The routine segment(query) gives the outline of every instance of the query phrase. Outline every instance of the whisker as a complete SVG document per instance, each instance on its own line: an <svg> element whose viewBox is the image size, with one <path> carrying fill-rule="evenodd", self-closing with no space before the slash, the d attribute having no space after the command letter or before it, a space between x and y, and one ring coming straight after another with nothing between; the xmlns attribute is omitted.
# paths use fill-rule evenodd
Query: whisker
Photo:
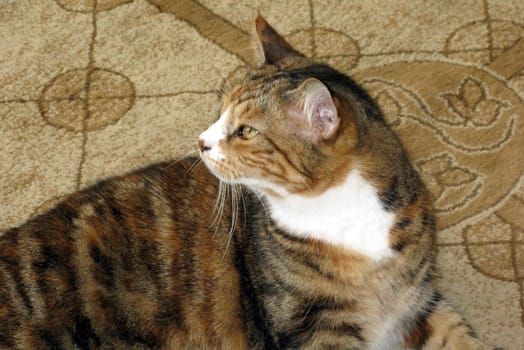
<svg viewBox="0 0 524 350"><path fill-rule="evenodd" d="M166 165L166 168L169 168L175 165L181 161L191 156L198 156L199 153L198 150L192 150L190 151L185 153L174 160L170 162Z"/></svg>
<svg viewBox="0 0 524 350"><path fill-rule="evenodd" d="M221 200L220 215L220 220L216 228L217 228L217 231L215 233L219 232L218 231L219 225L220 224L223 213L226 206L226 202L228 199L230 194L230 190L231 190L230 186L228 183L224 182L224 190L223 195Z"/></svg>
<svg viewBox="0 0 524 350"><path fill-rule="evenodd" d="M264 200L258 192L259 191L253 190L251 191L255 194L259 201L262 207L265 214L266 223L269 227L270 225L270 216L267 208L264 202Z"/></svg>
<svg viewBox="0 0 524 350"><path fill-rule="evenodd" d="M211 216L215 217L211 224L211 228L213 226L216 220L216 215L221 201L220 200L222 193L223 189L223 185L222 181L219 180L219 185L217 197L215 201L215 203Z"/></svg>
<svg viewBox="0 0 524 350"><path fill-rule="evenodd" d="M232 215L232 221L229 232L228 231L228 236L226 244L226 248L223 255L223 259L226 256L230 246L232 238L238 222L238 209L239 211L238 204L239 198L238 189L238 185L234 184L230 185L231 189L231 193Z"/></svg>
<svg viewBox="0 0 524 350"><path fill-rule="evenodd" d="M232 221L230 229L230 233L233 231L236 226L237 220L238 205L237 204L237 188L235 184L231 184L231 189L232 213Z"/></svg>
<svg viewBox="0 0 524 350"><path fill-rule="evenodd" d="M226 182L224 182L224 190L221 201L220 214L220 220L219 224L220 224L224 211L226 208L227 203L230 193L230 187L228 183Z"/></svg>
<svg viewBox="0 0 524 350"><path fill-rule="evenodd" d="M226 184L224 184L221 180L219 183L219 192L217 197L217 201L215 205L216 207L218 203L218 210L214 219L211 225L211 227L215 226L214 235L217 235L219 230L225 203L225 199L227 188Z"/></svg>
<svg viewBox="0 0 524 350"><path fill-rule="evenodd" d="M269 212L261 195L256 189L252 188L250 188L250 192L254 193L255 195L259 201L263 209L266 221L266 224L269 228L270 222L270 217ZM247 212L244 201L243 203L244 207L244 220L247 221ZM244 174L240 172L239 173L239 178L245 178ZM243 196L243 192L241 192L242 198L244 198Z"/></svg>
<svg viewBox="0 0 524 350"><path fill-rule="evenodd" d="M185 174L186 177L190 175L193 170L201 164L202 164L202 160L201 158L197 158L193 163L188 169Z"/></svg>
<svg viewBox="0 0 524 350"><path fill-rule="evenodd" d="M311 194L315 194L314 193L312 189L307 182L304 182L305 187L309 190Z"/></svg>
<svg viewBox="0 0 524 350"><path fill-rule="evenodd" d="M239 185L240 198L242 203L243 211L244 225L247 221L247 211L245 201L244 193L244 189L243 185Z"/></svg>
<svg viewBox="0 0 524 350"><path fill-rule="evenodd" d="M270 225L270 217L269 212L265 204L265 202L261 195L256 189L252 188L250 188L250 192L252 192L256 196L260 203L263 209L267 226L269 227ZM247 220L247 211L244 202L244 219ZM239 173L239 178L243 178L245 177L243 173ZM242 197L243 199L243 195L241 191Z"/></svg>

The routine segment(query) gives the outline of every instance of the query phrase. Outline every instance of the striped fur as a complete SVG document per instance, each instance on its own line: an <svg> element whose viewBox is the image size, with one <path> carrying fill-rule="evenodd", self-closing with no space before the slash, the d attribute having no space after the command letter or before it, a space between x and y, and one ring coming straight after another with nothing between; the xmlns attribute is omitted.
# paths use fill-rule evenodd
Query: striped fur
<svg viewBox="0 0 524 350"><path fill-rule="evenodd" d="M0 239L0 349L429 349L493 349L477 340L469 326L433 288L435 223L428 194L404 153L398 140L385 124L377 107L353 81L328 66L312 62L295 51L259 17L256 24L267 64L249 73L224 96L223 118L212 134L222 138L213 143L201 139L200 146L206 167L196 159L158 164L121 177L110 179L74 194L50 211L6 232ZM272 212L272 201L292 195L312 199L343 183L354 168L375 190L383 211L395 215L387 235L391 255L377 259L357 251L325 241L321 236L309 237L284 227ZM308 100L309 119L300 120L303 94L311 91L332 98L315 122L315 100ZM300 89L309 78L322 83L327 89ZM258 134L248 139L239 131L244 124L255 128ZM213 146L220 156L207 156Z"/></svg>

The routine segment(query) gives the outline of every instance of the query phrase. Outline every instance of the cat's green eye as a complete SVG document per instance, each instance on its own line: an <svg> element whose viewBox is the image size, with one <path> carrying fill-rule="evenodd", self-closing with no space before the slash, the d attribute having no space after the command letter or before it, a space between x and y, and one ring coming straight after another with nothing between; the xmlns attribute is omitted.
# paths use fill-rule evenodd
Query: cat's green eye
<svg viewBox="0 0 524 350"><path fill-rule="evenodd" d="M250 139L251 139L258 135L259 132L255 128L248 126L243 125L245 126L240 126L237 130L236 134L240 137L247 140Z"/></svg>

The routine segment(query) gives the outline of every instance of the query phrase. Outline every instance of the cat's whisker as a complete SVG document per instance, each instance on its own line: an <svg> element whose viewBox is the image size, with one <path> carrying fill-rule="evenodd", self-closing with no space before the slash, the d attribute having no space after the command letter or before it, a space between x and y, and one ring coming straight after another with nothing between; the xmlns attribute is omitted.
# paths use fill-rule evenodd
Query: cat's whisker
<svg viewBox="0 0 524 350"><path fill-rule="evenodd" d="M266 223L269 227L270 221L270 217L269 212L260 193L255 189L251 189L251 192L255 194L255 195L259 201L264 211L266 222ZM241 178L247 178L243 173L239 171L238 177ZM245 205L244 203L244 208L245 216L247 212ZM246 216L244 217L246 221ZM243 194L242 197L243 199Z"/></svg>
<svg viewBox="0 0 524 350"><path fill-rule="evenodd" d="M228 231L228 236L226 244L226 249L225 249L223 254L223 258L225 258L229 249L230 243L237 224L238 216L238 189L237 185L233 184L230 185L231 190L231 194L232 214L232 221L229 232Z"/></svg>
<svg viewBox="0 0 524 350"><path fill-rule="evenodd" d="M219 181L219 192L217 197L217 201L214 208L218 208L214 219L211 225L211 227L215 226L214 235L217 235L219 230L225 203L225 200L227 188L227 183L226 185L223 181Z"/></svg>
<svg viewBox="0 0 524 350"><path fill-rule="evenodd" d="M251 192L253 192L259 201L264 211L266 222L266 223L269 227L270 223L270 216L267 208L264 202L264 200L258 192L259 191L254 190Z"/></svg>
<svg viewBox="0 0 524 350"><path fill-rule="evenodd" d="M216 216L218 209L220 205L222 192L223 190L223 185L222 181L219 181L218 193L216 199L215 198L215 203L211 216L215 218L214 219L211 224L211 228L213 226L216 220Z"/></svg>
<svg viewBox="0 0 524 350"><path fill-rule="evenodd" d="M235 218L235 226L238 225L239 221L238 214L239 216L240 208L240 185L236 184L234 185L235 193L235 204L236 210L235 208L236 213Z"/></svg>
<svg viewBox="0 0 524 350"><path fill-rule="evenodd" d="M222 182L223 184L223 190L221 198L221 204L220 204L218 220L216 228L218 229L222 220L222 217L227 204L227 200L229 195L230 187L230 185L226 182Z"/></svg>
<svg viewBox="0 0 524 350"><path fill-rule="evenodd" d="M242 203L243 211L243 213L244 225L247 221L247 210L245 202L246 200L244 196L244 186L242 185L238 185L239 187L240 196ZM243 173L239 171L238 176L237 178L241 178L245 177Z"/></svg>
<svg viewBox="0 0 524 350"><path fill-rule="evenodd" d="M201 158L197 158L193 163L188 169L185 174L186 177L190 175L193 170L197 167L202 164L202 160Z"/></svg>
<svg viewBox="0 0 524 350"><path fill-rule="evenodd" d="M314 191L313 190L308 183L307 181L308 180L304 181L304 185L308 191L312 194L314 194Z"/></svg>
<svg viewBox="0 0 524 350"><path fill-rule="evenodd" d="M223 199L223 204L221 213L221 217L226 206L230 196L231 196L231 210L232 220L234 220L235 213L234 212L234 205L232 204L233 200L232 199L233 195L232 190L233 190L232 185L228 183L224 183L225 185L225 193ZM228 235L230 234L231 230L231 227L230 230L228 231ZM231 225L232 228L233 223L233 221ZM227 245L226 247L226 252L227 250Z"/></svg>
<svg viewBox="0 0 524 350"><path fill-rule="evenodd" d="M240 198L242 203L244 224L247 222L247 210L245 202L244 191L244 189L242 185L239 185Z"/></svg>
<svg viewBox="0 0 524 350"><path fill-rule="evenodd" d="M181 161L191 156L198 156L198 150L191 150L173 160L166 165L166 168L171 168L171 167L176 165L177 164Z"/></svg>
<svg viewBox="0 0 524 350"><path fill-rule="evenodd" d="M231 195L232 201L232 222L229 233L231 234L235 227L236 227L238 210L238 202L237 191L237 187L234 183L231 186L232 191Z"/></svg>

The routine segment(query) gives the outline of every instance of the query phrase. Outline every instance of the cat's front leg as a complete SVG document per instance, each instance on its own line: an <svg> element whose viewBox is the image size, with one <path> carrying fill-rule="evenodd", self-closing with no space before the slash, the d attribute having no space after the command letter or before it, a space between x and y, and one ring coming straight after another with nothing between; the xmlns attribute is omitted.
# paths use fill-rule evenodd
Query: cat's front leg
<svg viewBox="0 0 524 350"><path fill-rule="evenodd" d="M433 311L427 318L427 325L431 331L429 333L422 350L452 350L456 349L465 350L503 350L503 348L490 346L482 342L476 337L471 328L457 312L444 300L440 300Z"/></svg>

